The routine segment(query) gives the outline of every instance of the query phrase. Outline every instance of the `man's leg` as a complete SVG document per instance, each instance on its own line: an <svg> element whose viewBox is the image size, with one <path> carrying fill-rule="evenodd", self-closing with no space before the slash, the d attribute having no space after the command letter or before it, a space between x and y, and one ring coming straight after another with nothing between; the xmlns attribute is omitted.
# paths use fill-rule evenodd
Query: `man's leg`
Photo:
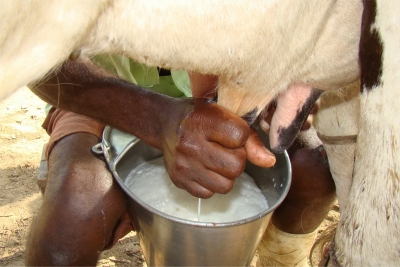
<svg viewBox="0 0 400 267"><path fill-rule="evenodd" d="M60 139L52 149L48 159L49 172L41 209L32 224L27 241L26 260L26 265L44 265L48 266L73 265L96 265L99 253L113 244L132 229L131 224L126 212L126 199L125 195L108 170L104 161L91 152L91 148L100 141L99 137L90 133L74 133Z"/></svg>
<svg viewBox="0 0 400 267"><path fill-rule="evenodd" d="M288 152L291 161L292 169L292 183L288 195L272 216L271 221L258 248L259 254L258 266L307 266L307 257L314 242L317 233L316 231L330 210L335 199L335 186L329 168L327 156L320 142L317 138L314 129L312 128L301 133L301 135L290 148Z"/></svg>

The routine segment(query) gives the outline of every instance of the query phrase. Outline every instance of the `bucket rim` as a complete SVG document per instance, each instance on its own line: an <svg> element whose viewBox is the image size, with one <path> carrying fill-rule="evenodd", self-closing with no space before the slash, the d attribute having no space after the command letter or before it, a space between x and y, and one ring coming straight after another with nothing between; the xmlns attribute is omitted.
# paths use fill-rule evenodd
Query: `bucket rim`
<svg viewBox="0 0 400 267"><path fill-rule="evenodd" d="M101 145L102 151L105 157L107 165L113 176L125 193L133 200L140 204L145 209L158 216L181 224L190 225L194 227L210 227L214 228L229 227L233 227L239 225L243 225L263 218L275 210L283 201L286 197L290 188L292 177L292 171L288 154L286 150L282 153L285 159L288 163L288 181L279 198L273 205L269 205L269 208L255 215L243 219L226 222L204 222L189 220L170 215L159 210L149 205L128 189L125 183L116 170L116 167L125 154L134 146L144 141L130 134L132 140L129 141L119 155L116 156L114 160L112 160L109 152L112 145L109 143L109 136L113 130L123 133L123 132L110 126L106 126L103 132L103 138L101 143L95 146Z"/></svg>

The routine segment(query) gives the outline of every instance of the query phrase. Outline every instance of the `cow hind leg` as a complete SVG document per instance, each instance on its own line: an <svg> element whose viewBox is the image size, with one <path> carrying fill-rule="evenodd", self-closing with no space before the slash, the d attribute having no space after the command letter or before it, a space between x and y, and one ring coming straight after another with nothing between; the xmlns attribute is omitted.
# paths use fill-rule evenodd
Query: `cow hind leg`
<svg viewBox="0 0 400 267"><path fill-rule="evenodd" d="M400 66L397 54L400 41L400 26L398 18L400 11L400 1L378 1L364 0L364 7L362 34L360 45L362 88L360 99L360 128L357 141L353 179L346 208L341 211L341 218L335 238L337 256L340 264L344 266L399 266L400 262L399 257L400 246L398 241L400 233L399 222L400 196L399 192L400 176L400 154L398 150L400 142L400 125L398 117L399 109L398 100L400 96L399 86L400 82L399 70Z"/></svg>

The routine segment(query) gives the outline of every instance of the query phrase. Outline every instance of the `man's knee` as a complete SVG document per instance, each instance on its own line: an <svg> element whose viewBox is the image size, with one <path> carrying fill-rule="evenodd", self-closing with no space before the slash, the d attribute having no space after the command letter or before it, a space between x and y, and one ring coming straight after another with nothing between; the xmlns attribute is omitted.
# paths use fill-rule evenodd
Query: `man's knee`
<svg viewBox="0 0 400 267"><path fill-rule="evenodd" d="M49 170L46 189L41 210L32 225L27 245L27 264L39 265L43 264L48 265L54 264L58 265L73 264L95 264L100 251L106 248L113 238L113 233L126 209L126 200L125 195L108 170L104 161L91 153L91 147L99 141L97 137L90 134L74 134L61 139L51 152L49 160Z"/></svg>
<svg viewBox="0 0 400 267"><path fill-rule="evenodd" d="M64 195L72 195L82 193L89 193L94 190L99 190L99 185L108 188L112 186L112 177L106 166L105 162L91 152L91 147L99 141L97 137L86 133L77 133L65 137L57 142L51 152L47 163L48 169L46 184L45 196L56 199L60 198Z"/></svg>
<svg viewBox="0 0 400 267"><path fill-rule="evenodd" d="M304 199L304 201L331 199L335 194L335 186L329 167L328 159L325 151L322 145L320 145L314 148L308 148L296 142L288 151L291 162L293 176L291 189L292 193L298 198Z"/></svg>
<svg viewBox="0 0 400 267"><path fill-rule="evenodd" d="M320 141L314 128L312 127L308 130L301 132L287 152L289 156L292 168L292 182L290 194L297 198L306 200L331 198L335 193L335 185L331 174L327 155Z"/></svg>
<svg viewBox="0 0 400 267"><path fill-rule="evenodd" d="M111 210L112 217L121 215L126 208L126 196L108 169L104 160L91 152L91 148L99 141L97 137L93 135L85 133L78 133L64 138L56 145L50 155L49 164L49 174L47 191L44 197L44 203L49 199L53 205L58 205L57 209L63 209L64 213L76 213L75 216L82 216L81 220L88 220L84 217L103 216L104 212Z"/></svg>
<svg viewBox="0 0 400 267"><path fill-rule="evenodd" d="M292 234L309 233L315 230L321 223L329 211L335 198L335 186L330 171L327 156L321 144L314 145L310 145L298 138L288 151L292 167L292 184L287 196L283 202L274 213L272 220L276 226L280 229Z"/></svg>

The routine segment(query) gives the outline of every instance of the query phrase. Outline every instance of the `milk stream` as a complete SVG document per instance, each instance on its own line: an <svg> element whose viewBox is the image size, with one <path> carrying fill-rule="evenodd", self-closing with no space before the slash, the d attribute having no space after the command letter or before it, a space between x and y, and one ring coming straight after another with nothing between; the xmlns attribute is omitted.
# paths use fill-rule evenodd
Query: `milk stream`
<svg viewBox="0 0 400 267"><path fill-rule="evenodd" d="M201 207L201 198L198 198L198 214L197 221L200 221Z"/></svg>
<svg viewBox="0 0 400 267"><path fill-rule="evenodd" d="M229 222L244 219L259 214L268 208L268 203L261 191L250 176L244 173L236 179L232 190L226 194L214 194L210 199L200 199L191 195L184 190L177 188L171 181L165 168L163 158L159 158L150 162L146 162L132 170L125 181L128 188L138 197L147 204L160 211L179 218L193 221L210 222Z"/></svg>

